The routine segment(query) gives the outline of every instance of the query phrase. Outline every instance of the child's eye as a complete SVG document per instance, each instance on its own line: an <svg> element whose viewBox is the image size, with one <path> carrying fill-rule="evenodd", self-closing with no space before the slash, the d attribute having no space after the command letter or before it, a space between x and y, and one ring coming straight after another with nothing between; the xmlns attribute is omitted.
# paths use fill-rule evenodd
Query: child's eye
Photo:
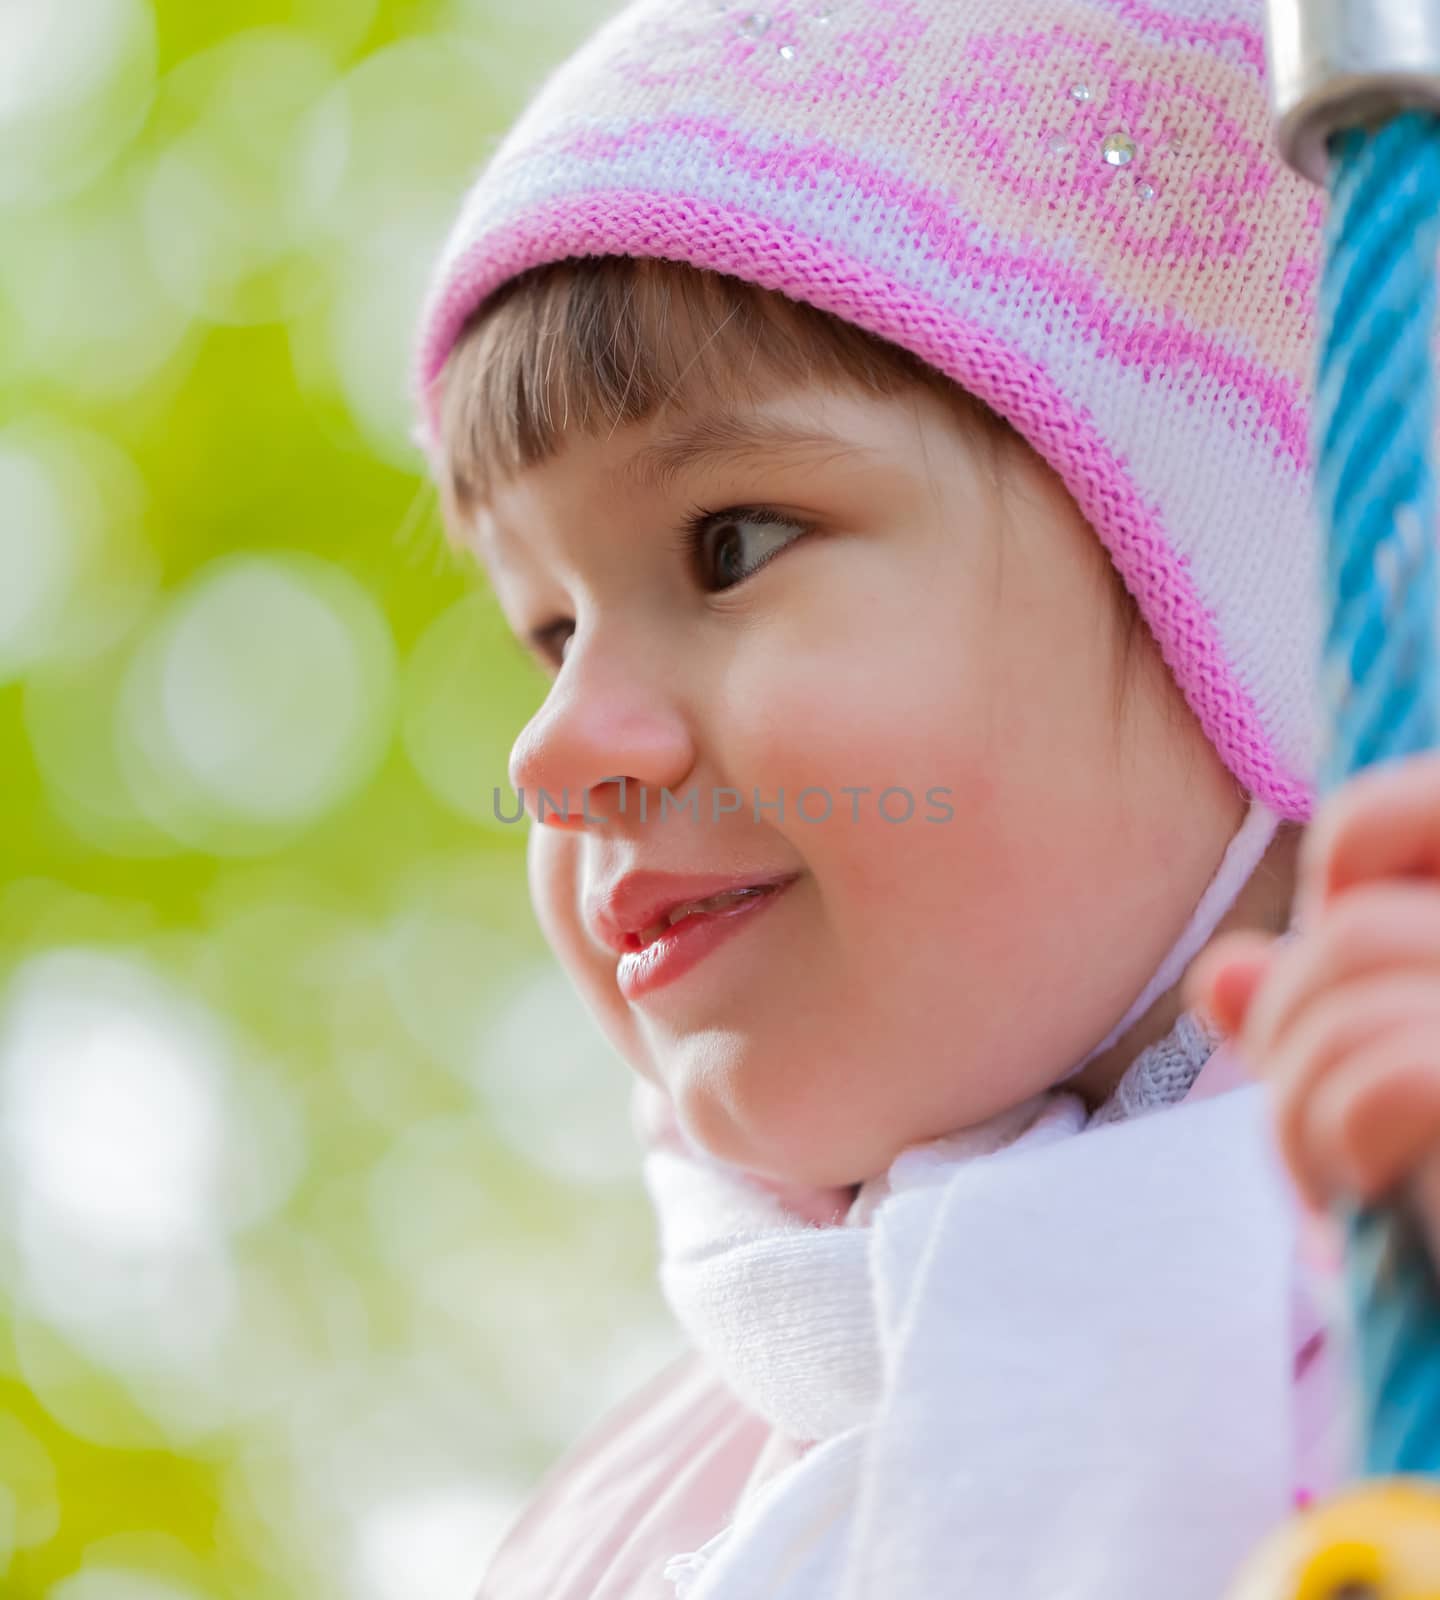
<svg viewBox="0 0 1440 1600"><path fill-rule="evenodd" d="M801 536L811 531L807 525L763 507L735 507L713 512L697 507L687 517L683 528L686 548L706 589L721 590L734 586L748 578L794 540L782 530L798 530Z"/></svg>
<svg viewBox="0 0 1440 1600"><path fill-rule="evenodd" d="M695 566L704 588L717 591L733 587L750 577L789 545L813 531L810 525L764 507L733 507L714 512L697 507L684 519L682 539L683 551ZM576 627L572 619L558 618L529 631L526 637L531 648L547 667L557 671L564 661L564 649Z"/></svg>

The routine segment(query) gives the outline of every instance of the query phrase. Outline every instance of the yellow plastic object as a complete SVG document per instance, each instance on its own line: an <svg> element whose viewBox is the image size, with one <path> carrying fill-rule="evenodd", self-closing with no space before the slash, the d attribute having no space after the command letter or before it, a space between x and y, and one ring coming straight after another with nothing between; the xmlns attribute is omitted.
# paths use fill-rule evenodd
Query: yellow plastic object
<svg viewBox="0 0 1440 1600"><path fill-rule="evenodd" d="M1375 1480L1312 1507L1281 1528L1260 1546L1243 1570L1225 1600L1440 1600L1440 1482L1418 1477Z"/></svg>

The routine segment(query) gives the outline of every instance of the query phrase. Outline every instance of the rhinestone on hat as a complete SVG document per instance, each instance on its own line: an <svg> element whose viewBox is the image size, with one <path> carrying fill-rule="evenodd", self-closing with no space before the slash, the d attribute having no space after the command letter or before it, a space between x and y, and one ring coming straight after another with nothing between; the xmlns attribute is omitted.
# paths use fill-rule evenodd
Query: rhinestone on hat
<svg viewBox="0 0 1440 1600"><path fill-rule="evenodd" d="M765 32L771 23L768 14L761 12L754 12L747 15L741 20L738 31L744 36L755 37Z"/></svg>
<svg viewBox="0 0 1440 1600"><path fill-rule="evenodd" d="M1103 159L1112 166L1123 166L1129 164L1134 158L1137 148L1133 140L1124 132L1116 132L1107 136L1103 142L1101 149Z"/></svg>
<svg viewBox="0 0 1440 1600"><path fill-rule="evenodd" d="M1088 85L1081 83L1076 83L1070 90L1071 99L1079 103L1088 102L1092 97L1092 91Z"/></svg>
<svg viewBox="0 0 1440 1600"><path fill-rule="evenodd" d="M777 47L777 54L779 58L787 63L794 60L796 54L796 50L793 44L786 43Z"/></svg>

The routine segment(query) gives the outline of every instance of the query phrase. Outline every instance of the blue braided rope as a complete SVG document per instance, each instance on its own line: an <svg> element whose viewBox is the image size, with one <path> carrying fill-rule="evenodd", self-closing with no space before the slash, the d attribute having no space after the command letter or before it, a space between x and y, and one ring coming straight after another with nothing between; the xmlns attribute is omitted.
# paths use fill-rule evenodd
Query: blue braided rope
<svg viewBox="0 0 1440 1600"><path fill-rule="evenodd" d="M1323 530L1326 632L1321 677L1324 723L1331 736L1319 776L1322 795L1368 765L1436 747L1440 711L1435 485L1430 462L1435 404L1430 342L1435 320L1437 255L1440 251L1440 116L1407 111L1375 130L1350 129L1331 138L1324 271L1320 288L1321 347L1316 410L1316 506ZM1440 1286L1419 1233L1404 1208L1364 1208L1349 1218L1346 1271L1361 1389L1365 1473L1440 1472Z"/></svg>

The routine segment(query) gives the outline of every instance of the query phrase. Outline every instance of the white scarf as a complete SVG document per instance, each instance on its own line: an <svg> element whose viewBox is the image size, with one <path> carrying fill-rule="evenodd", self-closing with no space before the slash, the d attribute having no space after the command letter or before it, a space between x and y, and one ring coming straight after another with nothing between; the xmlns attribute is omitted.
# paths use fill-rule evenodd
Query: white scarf
<svg viewBox="0 0 1440 1600"><path fill-rule="evenodd" d="M998 1594L1018 1600L1214 1600L1254 1542L1291 1509L1293 1206L1276 1166L1260 1089L1248 1088L1086 1132L1079 1098L1050 1092L974 1131L905 1150L882 1180L865 1185L842 1226L813 1226L771 1192L675 1135L652 1142L643 1170L661 1219L661 1285L681 1324L747 1404L789 1437L820 1442L760 1489L705 1549L668 1567L683 1600L933 1600L937 1595ZM641 1084L636 1116L664 1117L660 1093Z"/></svg>

